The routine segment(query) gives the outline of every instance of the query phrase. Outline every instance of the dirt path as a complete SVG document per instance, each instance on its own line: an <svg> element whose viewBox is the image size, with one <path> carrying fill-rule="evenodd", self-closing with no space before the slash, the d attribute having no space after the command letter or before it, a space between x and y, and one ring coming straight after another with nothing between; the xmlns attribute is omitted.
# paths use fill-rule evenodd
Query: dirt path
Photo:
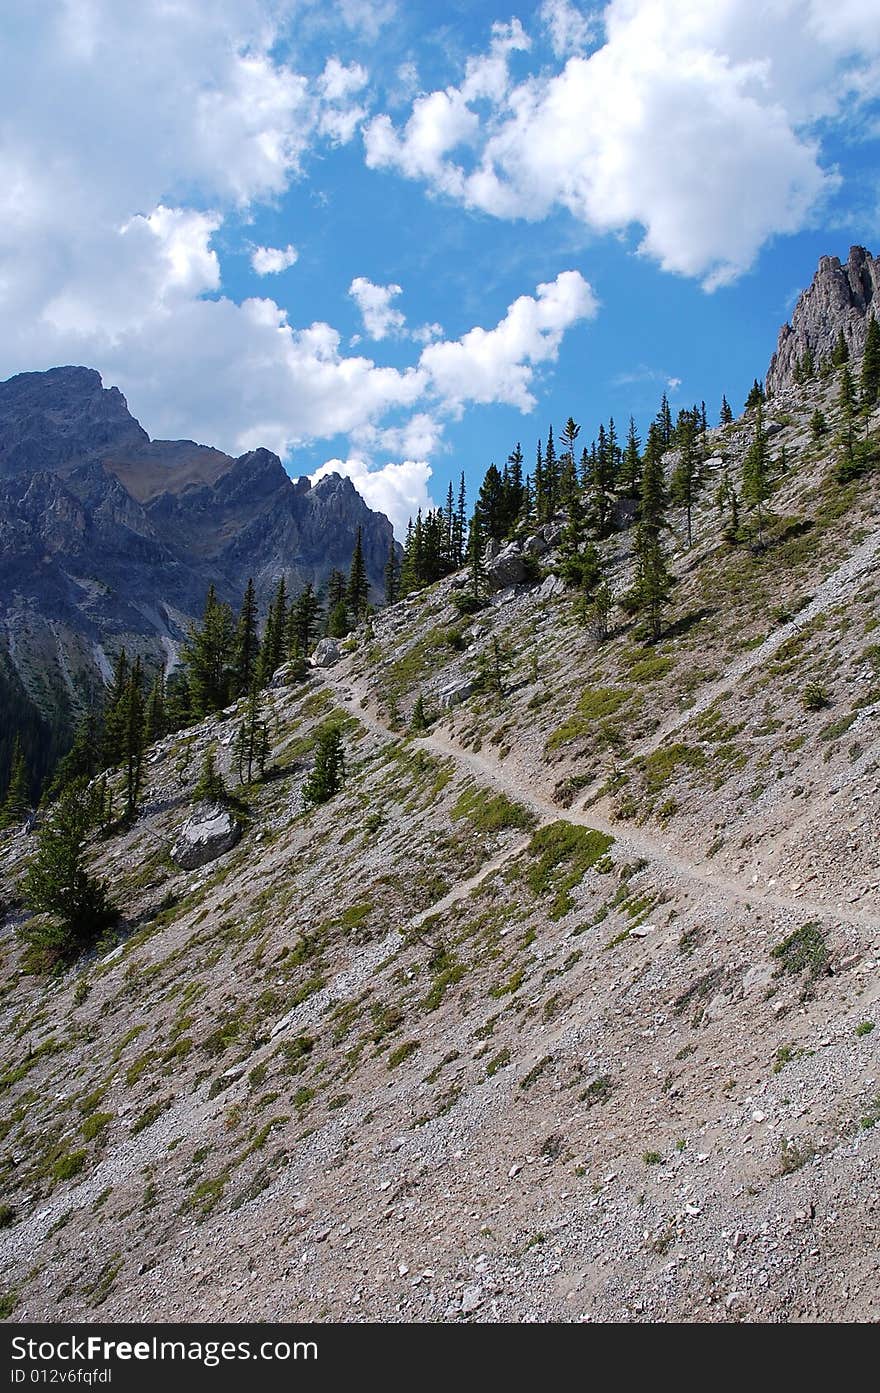
<svg viewBox="0 0 880 1393"><path fill-rule="evenodd" d="M537 816L541 825L560 820L603 832L613 837L623 855L649 859L679 879L697 884L701 892L714 890L726 898L752 906L779 909L802 918L813 916L876 932L880 931L880 916L852 908L783 894L777 889L751 887L718 872L704 860L698 863L689 860L648 831L611 822L595 807L586 812L575 808L562 810L537 792L535 782L520 772L480 753L458 746L447 731L437 730L412 741L415 746L450 758L484 782L529 807ZM322 674L333 689L338 703L383 740L395 737L365 703L365 691L358 684L331 670ZM466 896L477 884L516 856L528 845L528 839L512 844L467 881L455 887L429 913L439 912ZM874 540L875 551L880 545L880 533Z"/></svg>

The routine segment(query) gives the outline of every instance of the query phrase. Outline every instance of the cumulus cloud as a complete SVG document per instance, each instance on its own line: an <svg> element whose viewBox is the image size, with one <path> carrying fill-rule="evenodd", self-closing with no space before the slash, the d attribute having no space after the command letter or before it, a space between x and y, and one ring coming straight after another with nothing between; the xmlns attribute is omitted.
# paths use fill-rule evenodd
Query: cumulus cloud
<svg viewBox="0 0 880 1393"><path fill-rule="evenodd" d="M250 259L252 268L257 274L262 276L280 273L294 265L298 258L298 253L294 245L288 244L286 248L281 248L258 246L253 249Z"/></svg>
<svg viewBox="0 0 880 1393"><path fill-rule="evenodd" d="M390 334L398 333L405 326L405 316L390 303L403 292L401 286L396 284L378 285L363 277L357 277L351 283L348 294L355 302L361 314L366 333L374 340L382 340Z"/></svg>
<svg viewBox="0 0 880 1393"><path fill-rule="evenodd" d="M429 374L434 391L455 411L467 402L503 402L529 412L536 402L531 387L536 365L556 359L564 332L578 322L596 316L598 304L590 286L578 271L565 271L552 282L539 285L535 297L521 296L511 305L503 319L490 331L476 326L458 340L430 344L421 353L420 366Z"/></svg>
<svg viewBox="0 0 880 1393"><path fill-rule="evenodd" d="M439 323L409 329L394 302L401 288L358 278L351 286L369 333L378 340L394 335L413 345L411 363L395 368L342 348L338 330L323 321L298 326L275 299L259 295L237 303L223 292L221 249L229 244L236 217L247 225L259 203L272 202L300 177L306 151L348 138L364 114L365 68L333 56L309 79L280 57L280 25L289 6L274 0L144 0L134 8L103 0L57 4L27 7L14 17L0 9L0 43L14 55L0 96L0 314L0 375L67 362L92 364L127 394L131 408L154 436L199 438L235 454L262 444L284 455L325 439L349 438L350 461L367 497L399 522L418 506L429 507L430 458L442 445L443 419L472 402L507 402L526 410L533 406L536 374L555 358L564 332L595 309L592 293L578 272L568 271L511 304L498 323L447 340ZM509 88L508 58L528 45L522 28L514 22L495 28L489 53L469 63L459 105L498 102ZM296 261L295 247L249 246L252 267L259 275L277 275ZM378 23L384 7L350 4L349 18L362 29Z"/></svg>
<svg viewBox="0 0 880 1393"><path fill-rule="evenodd" d="M818 123L880 93L880 27L864 24L864 9L854 0L830 8L821 0L781 0L759 10L748 0L613 0L603 9L604 42L586 57L576 52L588 39L577 27L578 12L565 0L546 0L541 14L559 58L572 53L561 70L511 82L508 63L517 41L493 38L488 55L468 61L462 83L418 96L401 129L382 113L364 128L366 162L426 182L434 191L501 218L539 219L560 206L598 232L615 233L641 227L640 250L669 271L700 277L708 290L730 281L750 266L761 246L775 234L797 231L836 185L838 175L822 166ZM491 102L489 111L478 110L478 98Z"/></svg>
<svg viewBox="0 0 880 1393"><path fill-rule="evenodd" d="M428 488L432 470L427 461L406 459L400 463L387 463L379 468L370 468L364 459L352 457L345 460L331 459L324 464L311 476L313 481L333 472L349 477L370 507L384 513L391 521L399 540L404 536L408 519L415 516L419 508L424 512L435 506Z"/></svg>

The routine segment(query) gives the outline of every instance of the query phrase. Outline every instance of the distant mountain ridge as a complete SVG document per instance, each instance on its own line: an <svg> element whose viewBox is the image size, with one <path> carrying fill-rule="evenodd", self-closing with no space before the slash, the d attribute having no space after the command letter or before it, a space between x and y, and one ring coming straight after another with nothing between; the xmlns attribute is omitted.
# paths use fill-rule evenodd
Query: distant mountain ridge
<svg viewBox="0 0 880 1393"><path fill-rule="evenodd" d="M368 507L349 479L329 474L313 486L307 477L292 480L275 454L260 448L236 458L191 441L152 441L131 413L117 387L105 388L95 369L76 366L22 374L0 384L0 703L26 704L51 722L98 690L116 653L123 645L155 662L171 658L213 583L219 596L236 606L251 575L263 603L283 574L293 594L310 582L320 588L333 568L348 570L358 526L374 598L379 599L392 533L390 520ZM0 777L6 763L9 722L0 737Z"/></svg>

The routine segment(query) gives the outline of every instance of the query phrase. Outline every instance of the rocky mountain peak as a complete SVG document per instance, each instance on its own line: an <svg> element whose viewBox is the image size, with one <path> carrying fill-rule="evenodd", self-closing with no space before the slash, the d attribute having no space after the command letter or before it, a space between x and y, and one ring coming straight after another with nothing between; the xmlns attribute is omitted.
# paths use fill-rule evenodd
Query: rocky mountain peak
<svg viewBox="0 0 880 1393"><path fill-rule="evenodd" d="M112 450L129 451L148 443L149 437L129 412L124 395L115 387L105 388L97 370L79 366L63 366L43 372L22 373L0 384L0 475L11 476L48 468L60 472L87 459L99 458Z"/></svg>
<svg viewBox="0 0 880 1393"><path fill-rule="evenodd" d="M799 297L790 322L783 325L779 333L777 348L771 360L766 379L766 389L771 396L794 385L799 362L808 351L817 363L831 354L842 331L852 356L859 356L863 348L869 316L878 314L880 306L880 260L862 246L852 246L845 265L835 256L821 256L812 284Z"/></svg>

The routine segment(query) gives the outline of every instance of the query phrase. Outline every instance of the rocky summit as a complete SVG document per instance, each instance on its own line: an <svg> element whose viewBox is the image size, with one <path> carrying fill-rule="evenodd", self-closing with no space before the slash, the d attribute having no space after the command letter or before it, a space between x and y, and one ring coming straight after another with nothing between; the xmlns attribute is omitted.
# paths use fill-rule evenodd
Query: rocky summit
<svg viewBox="0 0 880 1393"><path fill-rule="evenodd" d="M702 434L697 475L687 475L695 418L646 465L639 529L598 497L609 523L576 547L578 500L501 527L467 566L420 585L302 663L283 664L265 689L151 742L133 816L102 822L82 843L85 868L120 915L94 942L35 958L40 922L27 872L43 833L19 821L1 841L0 1310L13 1321L504 1321L874 1322L880 1318L880 819L880 413L874 368L864 369L855 342L845 372L816 359L815 373ZM83 526L94 461L40 485L65 501L68 529ZM125 796L125 768L96 779L101 807ZM136 506L117 479L104 483L107 512ZM655 610L645 609L647 559L664 581ZM249 730L269 744L249 773Z"/></svg>
<svg viewBox="0 0 880 1393"><path fill-rule="evenodd" d="M329 474L313 486L305 476L293 482L276 455L260 448L236 458L190 441L152 441L130 413L118 389L104 387L98 372L81 366L13 376L0 387L0 707L61 731L101 691L120 648L142 655L150 665L172 665L189 623L200 611L212 583L220 598L237 605L250 576L255 580L258 599L266 600L282 575L294 595L308 582L320 587L334 568L348 569L359 527L367 575L377 597L393 534L389 520L368 508L348 479Z"/></svg>
<svg viewBox="0 0 880 1393"><path fill-rule="evenodd" d="M863 351L869 318L880 316L880 260L861 246L852 246L845 265L835 256L822 256L810 287L799 296L791 320L780 328L777 346L766 375L766 387L769 395L776 395L795 384L801 365L808 356L815 364L832 356L841 334L850 356L860 355Z"/></svg>

